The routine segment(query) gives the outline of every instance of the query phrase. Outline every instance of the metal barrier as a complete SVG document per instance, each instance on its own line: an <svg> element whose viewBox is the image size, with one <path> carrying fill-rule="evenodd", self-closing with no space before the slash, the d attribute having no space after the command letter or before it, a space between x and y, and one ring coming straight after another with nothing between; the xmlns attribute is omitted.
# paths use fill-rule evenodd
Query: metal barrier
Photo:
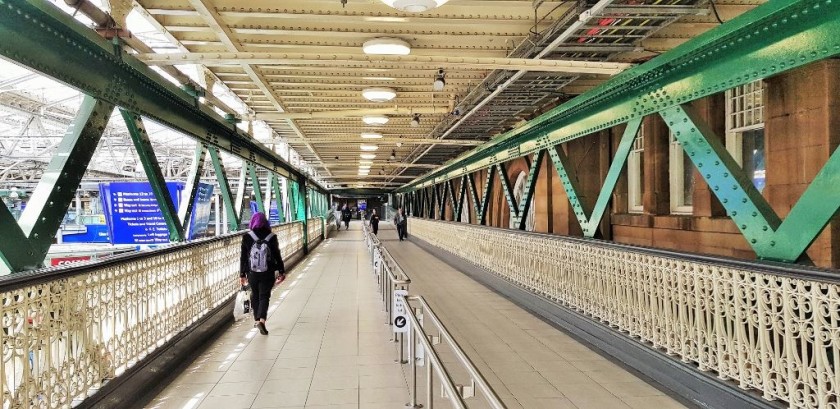
<svg viewBox="0 0 840 409"><path fill-rule="evenodd" d="M696 365L700 370L715 372L719 378L735 380L740 388L760 390L765 400L785 400L791 407L820 408L836 406L840 386L840 277L829 272L800 266L722 259L582 239L412 218L413 235L444 249L535 293L601 321L649 346Z"/></svg>
<svg viewBox="0 0 840 409"><path fill-rule="evenodd" d="M230 300L239 287L238 278L241 243L240 232L220 237L171 246L156 250L125 254L91 264L67 266L5 276L0 281L0 312L2 355L0 366L0 394L3 398L2 409L35 407L68 408L80 402L210 312ZM291 257L302 248L302 223L295 222L273 227L285 258Z"/></svg>
<svg viewBox="0 0 840 409"><path fill-rule="evenodd" d="M408 322L406 332L394 331L395 337L391 340L399 343L399 364L410 364L411 379L410 400L406 407L418 408L423 407L430 409L434 407L434 374L440 383L443 394L454 408L463 409L467 408L466 399L474 397L477 389L483 396L491 409L507 409L498 396L439 319L423 297L407 295L410 279L384 247L376 236L371 234L367 226L363 225L365 241L371 253L371 258L385 306L388 325L393 329L400 314L404 314ZM433 347L441 342L445 342L454 353L456 358L466 370L470 378L470 385L456 385ZM427 359L425 376L426 394L425 406L418 404L417 384L418 347L422 348ZM437 335L430 335L426 329L430 324L436 329ZM404 307L401 311L397 311L398 304ZM404 341L407 332L409 343ZM398 292L394 290L404 290L406 293Z"/></svg>

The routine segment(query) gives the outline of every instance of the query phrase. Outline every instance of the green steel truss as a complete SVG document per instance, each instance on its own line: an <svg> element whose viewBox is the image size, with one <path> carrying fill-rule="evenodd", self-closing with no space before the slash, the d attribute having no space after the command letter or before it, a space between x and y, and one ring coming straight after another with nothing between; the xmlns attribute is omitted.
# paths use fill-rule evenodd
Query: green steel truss
<svg viewBox="0 0 840 409"><path fill-rule="evenodd" d="M840 54L840 2L832 0L775 0L766 3L646 63L627 71L516 129L494 138L486 144L447 163L438 170L399 189L404 192L433 187L455 178L467 177L479 224L486 224L486 208L492 183L489 177L498 171L507 203L522 228L527 214L527 196L518 207L511 193L504 164L512 159L547 150L586 237L594 237L626 161L641 120L645 115L658 114L664 118L686 152L747 240L760 258L791 262L799 259L840 208L840 153L834 153L783 222L756 190L719 141L686 104L691 101ZM623 124L627 126L594 207L589 213L580 200L575 178L559 144ZM486 169L488 176L480 203L474 180L475 173Z"/></svg>
<svg viewBox="0 0 840 409"><path fill-rule="evenodd" d="M233 194L230 187L220 153L218 148L213 147L209 149L211 159L220 189L220 196L222 200L227 221L229 231L235 231L239 230L240 222L240 214L237 212Z"/></svg>
<svg viewBox="0 0 840 409"><path fill-rule="evenodd" d="M463 207L467 198L466 193L467 181L467 177L466 175L461 178L459 186L459 192L458 196L457 205L455 206L454 221L469 222L469 215L467 220L462 220L462 213Z"/></svg>
<svg viewBox="0 0 840 409"><path fill-rule="evenodd" d="M204 144L198 142L196 149L188 176L187 182L185 188L187 195L179 208L178 217L181 223L183 229L182 231L183 237L187 237L189 230L189 223L193 210L194 200L199 187L200 177L204 169L205 160L208 150Z"/></svg>
<svg viewBox="0 0 840 409"><path fill-rule="evenodd" d="M0 273L22 271L40 267L49 249L93 155L114 108L112 104L86 96L83 101L76 118L67 130L48 167L45 171L19 221L15 221L11 214L5 206L0 206L0 224L3 232L0 236Z"/></svg>
<svg viewBox="0 0 840 409"><path fill-rule="evenodd" d="M514 220L519 230L526 230L527 216L530 210L531 200L534 196L536 184L545 154L545 150L542 150L534 154L534 159L530 166L529 172L526 183L524 194L520 200L518 211Z"/></svg>
<svg viewBox="0 0 840 409"><path fill-rule="evenodd" d="M174 205L174 202L167 187L165 179L141 117L124 109L120 109L133 143L145 172L169 232L171 241L179 242L184 240L184 231L182 222L178 219L178 212Z"/></svg>

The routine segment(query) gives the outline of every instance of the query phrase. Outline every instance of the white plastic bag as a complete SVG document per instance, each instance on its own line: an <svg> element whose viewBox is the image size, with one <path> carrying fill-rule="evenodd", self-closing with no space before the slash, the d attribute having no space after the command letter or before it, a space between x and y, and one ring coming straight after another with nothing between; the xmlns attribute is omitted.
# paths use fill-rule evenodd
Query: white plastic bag
<svg viewBox="0 0 840 409"><path fill-rule="evenodd" d="M250 291L246 287L242 287L242 288L237 294L234 306L233 316L236 321L243 319L250 313Z"/></svg>

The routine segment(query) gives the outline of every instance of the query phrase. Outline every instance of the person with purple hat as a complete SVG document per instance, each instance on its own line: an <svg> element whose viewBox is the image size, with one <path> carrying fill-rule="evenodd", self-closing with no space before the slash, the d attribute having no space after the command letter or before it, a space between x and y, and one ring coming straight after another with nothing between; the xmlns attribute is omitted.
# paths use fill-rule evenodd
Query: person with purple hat
<svg viewBox="0 0 840 409"><path fill-rule="evenodd" d="M279 247L279 242L277 236L273 234L265 214L261 212L253 213L249 226L250 231L243 236L241 249L240 278L241 285L245 286L246 282L251 288L251 307L255 321L255 325L263 335L269 335L265 325L267 316L271 291L275 284L281 282L285 279L285 270Z"/></svg>

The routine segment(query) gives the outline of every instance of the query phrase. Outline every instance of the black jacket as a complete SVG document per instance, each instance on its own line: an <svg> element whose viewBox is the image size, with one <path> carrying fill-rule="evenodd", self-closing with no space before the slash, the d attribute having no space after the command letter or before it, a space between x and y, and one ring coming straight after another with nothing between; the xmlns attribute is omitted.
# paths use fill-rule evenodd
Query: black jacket
<svg viewBox="0 0 840 409"><path fill-rule="evenodd" d="M348 208L346 208L342 210L342 219L346 221L347 221L351 220L352 216L352 213L350 209Z"/></svg>
<svg viewBox="0 0 840 409"><path fill-rule="evenodd" d="M378 215L371 215L370 220L370 224L375 227L379 227L378 226L380 219Z"/></svg>
<svg viewBox="0 0 840 409"><path fill-rule="evenodd" d="M279 241L276 234L267 242L271 253L271 258L269 261L269 272L279 271L281 274L285 274L285 270L279 247ZM246 233L243 237L241 246L240 269L240 277L245 277L250 270L250 264L249 259L250 251L254 241L250 234ZM271 231L268 229L263 230L254 230L255 235L261 239L265 239Z"/></svg>

